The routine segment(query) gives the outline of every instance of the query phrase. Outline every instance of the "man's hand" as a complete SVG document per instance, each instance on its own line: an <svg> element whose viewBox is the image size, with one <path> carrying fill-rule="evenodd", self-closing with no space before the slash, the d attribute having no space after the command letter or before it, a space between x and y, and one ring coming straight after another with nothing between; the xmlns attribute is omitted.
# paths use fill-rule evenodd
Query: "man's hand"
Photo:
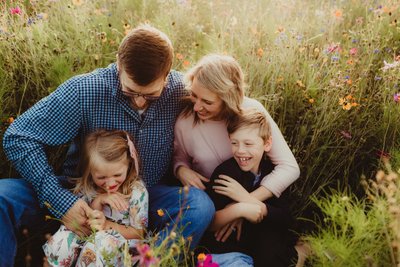
<svg viewBox="0 0 400 267"><path fill-rule="evenodd" d="M183 166L180 166L177 171L177 177L181 182L184 186L192 186L202 190L205 190L206 188L203 183L205 182L209 182L209 179L203 176L187 167Z"/></svg>
<svg viewBox="0 0 400 267"><path fill-rule="evenodd" d="M213 188L216 193L224 195L228 197L237 202L249 202L249 199L253 198L252 197L246 190L243 186L234 179L228 176L224 175L219 175L219 179L215 179L215 183L221 185L214 185Z"/></svg>
<svg viewBox="0 0 400 267"><path fill-rule="evenodd" d="M67 228L75 233L81 237L87 236L90 235L91 231L90 227L87 225L88 215L93 211L84 200L79 199L67 212L62 218L62 221Z"/></svg>

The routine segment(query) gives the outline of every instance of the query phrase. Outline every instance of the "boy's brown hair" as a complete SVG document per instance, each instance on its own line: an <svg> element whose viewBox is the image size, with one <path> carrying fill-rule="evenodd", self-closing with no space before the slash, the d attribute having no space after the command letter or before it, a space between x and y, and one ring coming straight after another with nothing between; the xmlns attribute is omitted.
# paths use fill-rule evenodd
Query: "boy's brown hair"
<svg viewBox="0 0 400 267"><path fill-rule="evenodd" d="M256 109L243 109L240 115L237 116L236 119L229 121L227 127L228 134L230 135L240 129L245 128L251 128L251 127L259 129L259 135L266 143L270 139L271 135L271 128L269 123L264 113Z"/></svg>
<svg viewBox="0 0 400 267"><path fill-rule="evenodd" d="M118 64L128 75L135 83L141 86L146 86L161 77L166 77L170 71L172 65L173 55L173 48L170 40L165 33L147 24L143 24L133 29L122 41L118 51Z"/></svg>

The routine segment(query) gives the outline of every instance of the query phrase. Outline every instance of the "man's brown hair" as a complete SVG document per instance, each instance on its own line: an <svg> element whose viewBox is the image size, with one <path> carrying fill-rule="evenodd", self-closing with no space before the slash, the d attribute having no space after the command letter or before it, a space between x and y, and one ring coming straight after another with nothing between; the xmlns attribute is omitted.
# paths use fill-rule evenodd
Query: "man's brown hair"
<svg viewBox="0 0 400 267"><path fill-rule="evenodd" d="M172 64L173 54L173 48L170 40L165 33L147 24L143 24L133 29L122 41L118 51L118 63L120 68L122 68L135 83L141 86L146 86L161 77L166 77L170 70Z"/></svg>

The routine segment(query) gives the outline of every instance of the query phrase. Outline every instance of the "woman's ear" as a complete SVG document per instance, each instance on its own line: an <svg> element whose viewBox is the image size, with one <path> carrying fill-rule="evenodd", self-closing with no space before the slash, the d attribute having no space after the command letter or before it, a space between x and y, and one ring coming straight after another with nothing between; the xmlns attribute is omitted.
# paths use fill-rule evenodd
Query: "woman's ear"
<svg viewBox="0 0 400 267"><path fill-rule="evenodd" d="M271 150L272 144L272 137L269 137L264 143L264 150L265 152L269 152Z"/></svg>

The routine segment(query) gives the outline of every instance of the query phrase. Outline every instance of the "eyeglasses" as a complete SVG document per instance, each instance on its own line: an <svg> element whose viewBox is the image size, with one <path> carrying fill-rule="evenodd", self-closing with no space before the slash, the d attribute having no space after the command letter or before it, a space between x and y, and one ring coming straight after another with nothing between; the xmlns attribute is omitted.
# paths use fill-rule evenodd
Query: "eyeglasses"
<svg viewBox="0 0 400 267"><path fill-rule="evenodd" d="M129 97L135 98L140 97L144 98L147 101L155 101L159 99L160 97L161 96L156 96L152 95L144 94L128 91L122 91L123 95Z"/></svg>

